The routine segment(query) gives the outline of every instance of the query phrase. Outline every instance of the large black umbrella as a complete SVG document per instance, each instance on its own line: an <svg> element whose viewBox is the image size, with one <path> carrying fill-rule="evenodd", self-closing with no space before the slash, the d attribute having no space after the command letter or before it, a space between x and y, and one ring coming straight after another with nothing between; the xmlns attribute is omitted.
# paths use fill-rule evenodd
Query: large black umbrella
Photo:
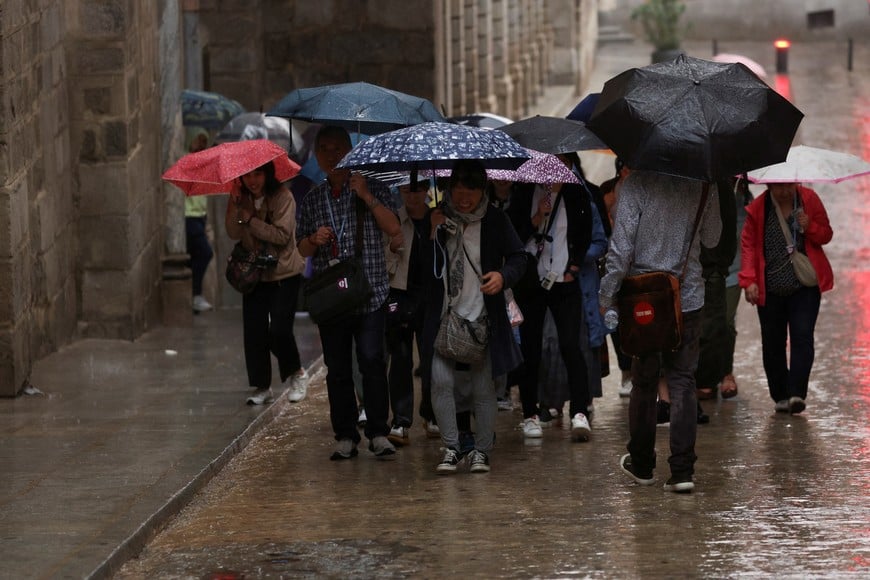
<svg viewBox="0 0 870 580"><path fill-rule="evenodd" d="M444 118L429 100L364 82L348 83L296 89L288 94L266 114L318 123L342 126L350 131L372 135L430 121L444 122Z"/></svg>
<svg viewBox="0 0 870 580"><path fill-rule="evenodd" d="M587 150L604 149L609 148L598 136L588 129L583 122L563 118L538 115L496 128L510 136L524 147L545 153L556 154Z"/></svg>
<svg viewBox="0 0 870 580"><path fill-rule="evenodd" d="M800 111L740 63L718 63L681 55L673 60L626 71L607 81L588 125L629 167L711 181L720 176L732 176L760 167L784 161L803 115Z"/></svg>

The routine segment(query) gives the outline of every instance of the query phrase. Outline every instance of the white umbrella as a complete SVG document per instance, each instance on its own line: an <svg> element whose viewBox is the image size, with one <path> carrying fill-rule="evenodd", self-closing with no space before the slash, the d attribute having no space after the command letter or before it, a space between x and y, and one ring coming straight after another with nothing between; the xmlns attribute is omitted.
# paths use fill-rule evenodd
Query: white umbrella
<svg viewBox="0 0 870 580"><path fill-rule="evenodd" d="M748 172L747 176L749 180L755 183L801 183L824 182L837 183L841 181L866 175L870 175L870 163L854 155L820 148L798 145L790 148L786 161L764 167Z"/></svg>

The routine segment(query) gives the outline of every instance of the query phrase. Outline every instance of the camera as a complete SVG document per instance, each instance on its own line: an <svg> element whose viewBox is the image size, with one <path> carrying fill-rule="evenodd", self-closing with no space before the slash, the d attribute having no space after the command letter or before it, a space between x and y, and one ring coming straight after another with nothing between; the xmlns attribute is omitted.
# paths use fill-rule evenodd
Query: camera
<svg viewBox="0 0 870 580"><path fill-rule="evenodd" d="M443 226L447 233L451 235L456 235L458 231L458 227L455 221L454 221L449 218L445 218L445 222L444 222Z"/></svg>
<svg viewBox="0 0 870 580"><path fill-rule="evenodd" d="M268 254L258 254L255 259L254 263L255 267L262 269L267 269L274 268L278 263L278 258L270 253Z"/></svg>

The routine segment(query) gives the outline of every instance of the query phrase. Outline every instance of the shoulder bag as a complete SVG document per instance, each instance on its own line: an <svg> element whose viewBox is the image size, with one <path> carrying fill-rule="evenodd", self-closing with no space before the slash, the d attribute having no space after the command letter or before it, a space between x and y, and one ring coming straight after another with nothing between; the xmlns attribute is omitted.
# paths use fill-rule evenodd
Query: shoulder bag
<svg viewBox="0 0 870 580"><path fill-rule="evenodd" d="M680 346L682 331L682 315L680 291L680 285L688 266L688 253L691 249L709 193L709 184L705 183L700 203L695 218L688 250L679 279L668 272L658 271L625 277L617 297L619 324L620 348L626 354L632 356L640 356L656 352L676 351Z"/></svg>
<svg viewBox="0 0 870 580"><path fill-rule="evenodd" d="M796 276L799 282L804 286L809 287L818 286L818 278L815 270L807 255L799 251L796 246L794 238L776 201L771 200L774 207L782 230L785 238L789 255L789 260L793 267Z"/></svg>
<svg viewBox="0 0 870 580"><path fill-rule="evenodd" d="M373 291L366 276L362 259L364 219L361 199L355 198L357 225L355 241L355 255L350 259L337 263L314 275L303 283L303 297L310 317L318 325L334 324L352 314L372 297Z"/></svg>
<svg viewBox="0 0 870 580"><path fill-rule="evenodd" d="M235 244L227 260L225 276L228 282L234 289L243 294L252 292L259 282L264 271L275 267L278 261L271 249L271 244L262 241L256 250L249 250L243 246L241 240ZM267 216L266 223L270 223Z"/></svg>

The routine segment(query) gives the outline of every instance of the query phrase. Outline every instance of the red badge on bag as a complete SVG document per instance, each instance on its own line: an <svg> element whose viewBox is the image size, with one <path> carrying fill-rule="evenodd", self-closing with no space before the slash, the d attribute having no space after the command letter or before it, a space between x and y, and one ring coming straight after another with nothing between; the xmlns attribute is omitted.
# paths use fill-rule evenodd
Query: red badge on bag
<svg viewBox="0 0 870 580"><path fill-rule="evenodd" d="M646 325L652 323L655 318L655 312L653 306L648 302L638 302L634 307L633 315L636 323L640 325Z"/></svg>

